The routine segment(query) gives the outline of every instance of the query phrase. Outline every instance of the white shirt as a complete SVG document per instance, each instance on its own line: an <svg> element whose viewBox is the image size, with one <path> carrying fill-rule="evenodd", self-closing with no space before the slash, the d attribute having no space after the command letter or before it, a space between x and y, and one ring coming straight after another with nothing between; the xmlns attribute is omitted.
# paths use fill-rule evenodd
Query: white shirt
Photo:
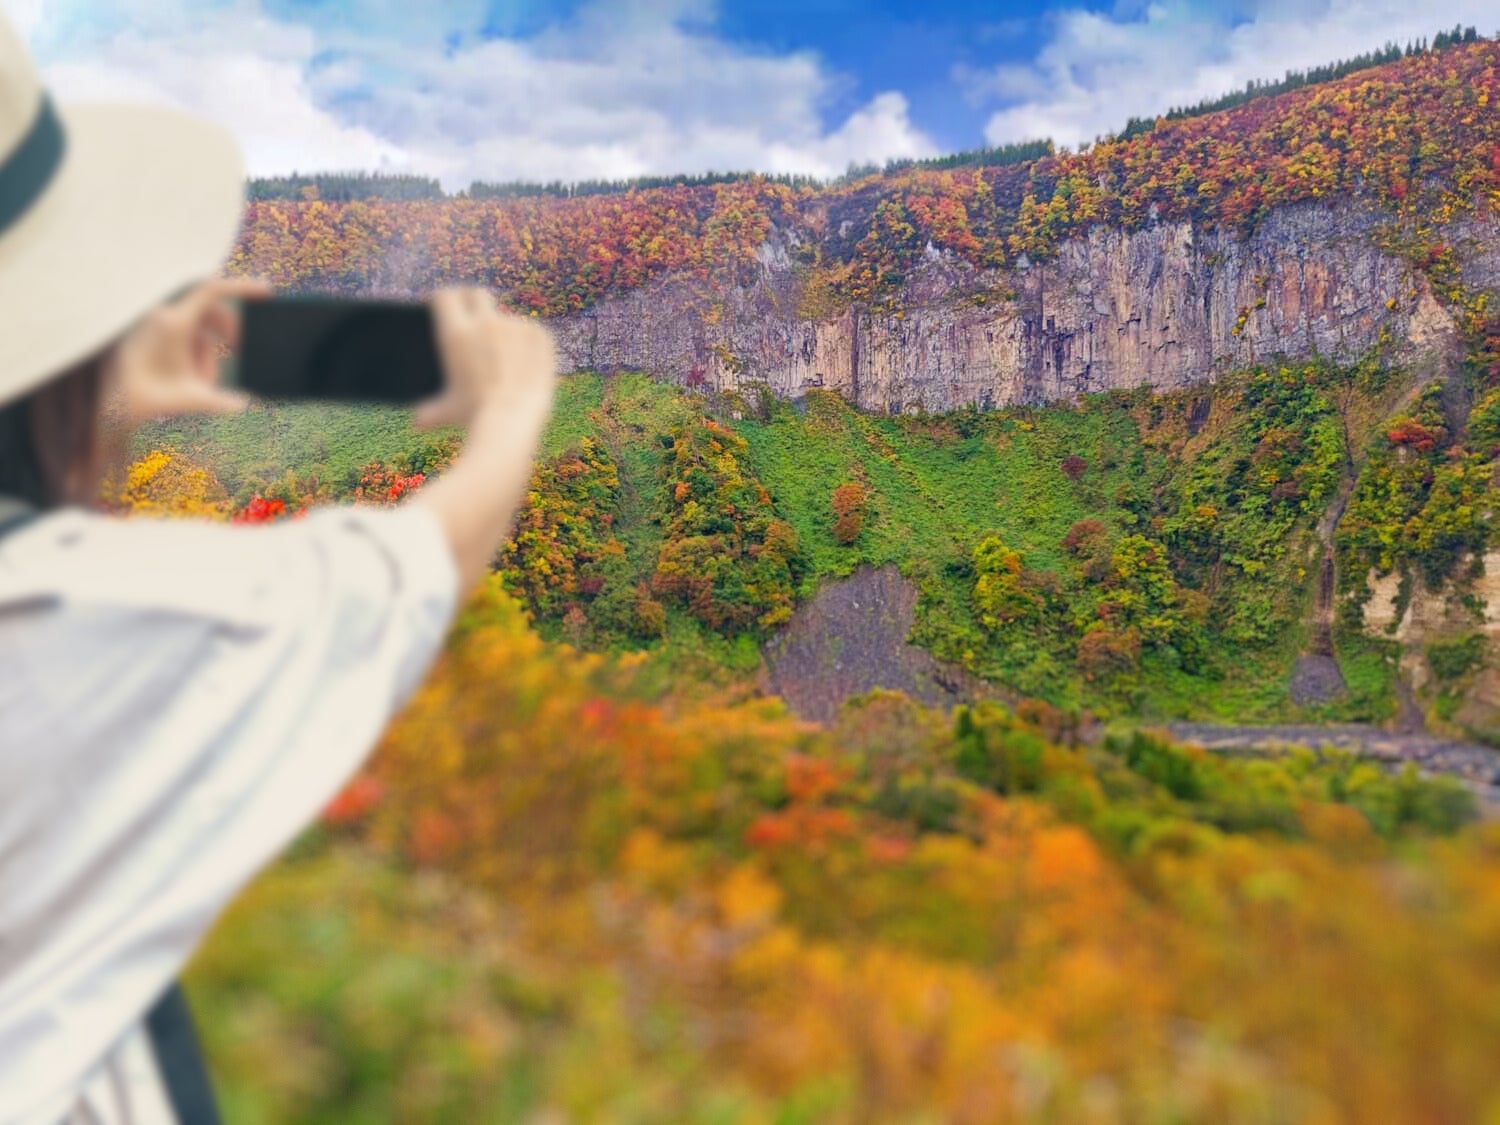
<svg viewBox="0 0 1500 1125"><path fill-rule="evenodd" d="M252 527L112 518L76 510L53 513L0 539L0 1124L54 1125L63 1120L151 1121L149 1107L130 1104L128 1087L140 1074L139 1021L184 964L232 896L313 818L357 770L394 712L421 680L445 636L456 603L456 568L436 518L424 508L330 509L290 523Z"/></svg>

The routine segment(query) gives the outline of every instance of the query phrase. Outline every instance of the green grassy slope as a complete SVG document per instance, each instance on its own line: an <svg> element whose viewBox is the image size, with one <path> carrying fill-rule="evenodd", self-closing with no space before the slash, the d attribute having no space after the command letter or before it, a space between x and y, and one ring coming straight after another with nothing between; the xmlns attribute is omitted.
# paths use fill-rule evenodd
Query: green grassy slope
<svg viewBox="0 0 1500 1125"><path fill-rule="evenodd" d="M799 601L814 595L820 584L866 565L896 564L920 589L913 641L990 679L1061 705L1156 718L1383 718L1392 708L1392 669L1381 646L1347 639L1339 651L1352 690L1341 704L1297 709L1286 695L1290 670L1306 644L1318 550L1310 529L1326 502L1329 466L1344 456L1330 402L1302 385L1345 385L1351 374L1310 369L1171 396L1100 396L1074 406L892 418L860 414L831 393L760 405L688 395L638 374L566 377L541 452L555 459L591 436L603 445L620 474L609 529L625 560L608 572L610 588L635 590L649 584L668 533L671 507L666 448L680 428L708 415L731 427L746 442L745 467L768 492L776 515L795 528L800 555L795 591ZM211 467L238 500L291 479L320 482L337 495L357 482L360 468L372 460L417 467L443 435L416 434L403 411L279 405L236 418L184 422L151 430L144 444L173 446ZM1089 678L1074 661L1083 625L1067 616L1099 587L1063 545L1071 527L1096 520L1110 541L1138 534L1168 545L1181 596L1209 606L1190 639L1146 648L1130 677ZM657 640L544 613L537 622L543 633L602 649L646 648L663 688L749 689L763 632L721 635L666 598L667 622ZM975 548L994 535L1018 555L1025 574L1062 584L1045 619L1000 630L984 626L976 602ZM1303 426L1288 467L1277 470L1306 494L1288 503L1267 500L1266 447L1283 423ZM831 493L844 483L859 482L869 498L863 530L849 546L835 541ZM1184 514L1220 506L1212 532L1217 561L1194 560ZM1311 438L1321 425L1332 445L1320 454ZM1185 659L1179 649L1190 642L1203 652ZM573 601L588 619L590 594Z"/></svg>

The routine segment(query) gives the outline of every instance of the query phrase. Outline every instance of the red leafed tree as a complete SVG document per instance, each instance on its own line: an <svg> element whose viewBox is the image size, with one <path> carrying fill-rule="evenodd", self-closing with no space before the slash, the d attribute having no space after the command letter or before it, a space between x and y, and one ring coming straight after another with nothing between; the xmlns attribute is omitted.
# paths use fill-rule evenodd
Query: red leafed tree
<svg viewBox="0 0 1500 1125"><path fill-rule="evenodd" d="M404 473L372 461L362 472L359 485L355 492L355 500L362 502L394 506L403 497L421 487L426 478L424 472Z"/></svg>
<svg viewBox="0 0 1500 1125"><path fill-rule="evenodd" d="M257 493L241 510L232 517L232 523L253 524L269 522L286 514L286 506L283 500L277 499L266 500Z"/></svg>
<svg viewBox="0 0 1500 1125"><path fill-rule="evenodd" d="M336 825L351 824L364 818L379 805L384 796L384 787L378 780L367 774L361 773L351 780L330 802L323 811L321 818L325 824Z"/></svg>
<svg viewBox="0 0 1500 1125"><path fill-rule="evenodd" d="M1421 453L1431 452L1436 446L1441 433L1412 418L1399 420L1387 433L1387 438L1393 444L1413 449Z"/></svg>

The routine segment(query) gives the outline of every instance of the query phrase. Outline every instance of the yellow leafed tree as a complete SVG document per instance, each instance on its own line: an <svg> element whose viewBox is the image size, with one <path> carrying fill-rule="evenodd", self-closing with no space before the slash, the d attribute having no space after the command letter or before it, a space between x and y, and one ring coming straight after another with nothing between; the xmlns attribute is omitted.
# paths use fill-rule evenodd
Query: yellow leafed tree
<svg viewBox="0 0 1500 1125"><path fill-rule="evenodd" d="M226 490L212 472L179 454L157 449L150 452L128 467L121 481L109 481L105 487L105 501L110 508L127 513L161 517L224 519L230 514L232 504Z"/></svg>

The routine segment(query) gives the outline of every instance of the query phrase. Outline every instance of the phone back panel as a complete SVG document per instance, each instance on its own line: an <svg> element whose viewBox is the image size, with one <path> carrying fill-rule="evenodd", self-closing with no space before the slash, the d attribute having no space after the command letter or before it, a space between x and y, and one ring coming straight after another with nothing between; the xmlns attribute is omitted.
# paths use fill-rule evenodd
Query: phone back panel
<svg viewBox="0 0 1500 1125"><path fill-rule="evenodd" d="M307 399L408 404L437 394L443 383L429 308L424 304L317 297L278 297L244 304L241 352L235 382L245 390L270 399Z"/></svg>

